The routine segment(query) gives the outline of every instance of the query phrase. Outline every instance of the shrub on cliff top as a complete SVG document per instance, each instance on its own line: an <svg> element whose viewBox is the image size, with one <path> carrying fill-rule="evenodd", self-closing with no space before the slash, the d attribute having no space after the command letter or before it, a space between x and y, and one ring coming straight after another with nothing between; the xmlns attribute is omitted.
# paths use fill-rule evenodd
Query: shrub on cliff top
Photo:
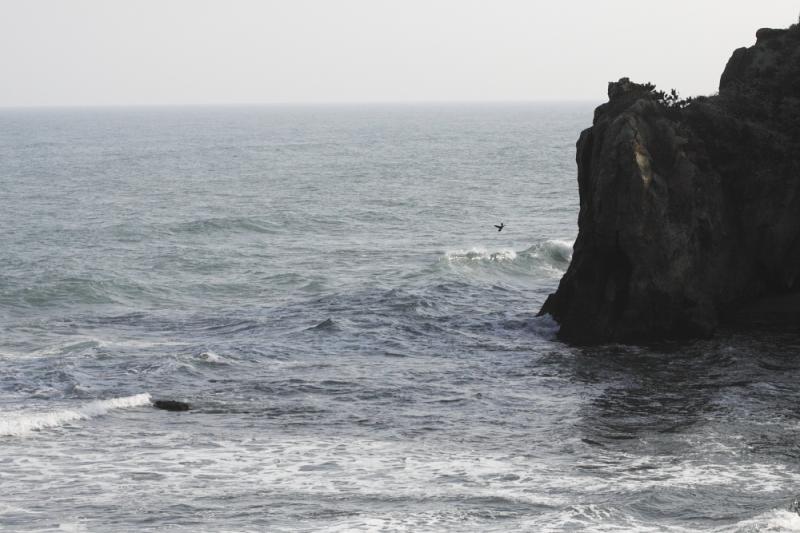
<svg viewBox="0 0 800 533"><path fill-rule="evenodd" d="M656 86L650 82L644 83L644 85L656 99L661 104L668 109L683 109L692 103L693 97L681 98L677 90L673 88L668 92L661 90L656 90Z"/></svg>

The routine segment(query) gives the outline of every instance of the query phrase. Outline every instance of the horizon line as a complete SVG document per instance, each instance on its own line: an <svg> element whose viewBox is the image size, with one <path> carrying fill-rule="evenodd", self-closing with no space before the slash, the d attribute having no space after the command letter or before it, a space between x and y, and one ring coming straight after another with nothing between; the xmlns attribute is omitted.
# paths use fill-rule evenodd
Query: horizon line
<svg viewBox="0 0 800 533"><path fill-rule="evenodd" d="M295 101L255 102L161 103L94 103L32 104L0 105L0 110L66 109L113 108L163 108L170 107L174 108L228 107L305 107L362 106L398 106L421 105L487 105L522 104L576 104L580 103L595 104L602 101L598 99L584 98L540 98L542 99L496 100L387 100L345 101Z"/></svg>

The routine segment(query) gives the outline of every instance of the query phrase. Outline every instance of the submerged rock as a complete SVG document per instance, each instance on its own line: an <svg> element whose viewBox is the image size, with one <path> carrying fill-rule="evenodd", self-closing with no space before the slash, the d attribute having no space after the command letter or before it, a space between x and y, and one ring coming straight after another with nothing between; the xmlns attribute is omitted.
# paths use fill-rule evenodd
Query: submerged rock
<svg viewBox="0 0 800 533"><path fill-rule="evenodd" d="M184 402L172 400L154 400L152 405L156 408L164 410L173 411L186 411L190 410L190 405Z"/></svg>
<svg viewBox="0 0 800 533"><path fill-rule="evenodd" d="M336 324L331 318L327 318L327 319L320 323L308 329L312 330L332 330L336 328Z"/></svg>
<svg viewBox="0 0 800 533"><path fill-rule="evenodd" d="M555 294L548 298L539 314L551 314L560 324L559 338L576 343L633 342L664 338L706 336L730 316L747 317L739 309L760 307L754 302L800 292L800 26L783 30L761 29L755 46L736 50L722 75L719 94L686 102L655 91L653 85L632 83L627 77L609 84L609 101L596 109L592 127L582 132L577 144L578 183L580 199L579 230L572 261ZM782 317L789 322L800 316L800 298L782 299Z"/></svg>

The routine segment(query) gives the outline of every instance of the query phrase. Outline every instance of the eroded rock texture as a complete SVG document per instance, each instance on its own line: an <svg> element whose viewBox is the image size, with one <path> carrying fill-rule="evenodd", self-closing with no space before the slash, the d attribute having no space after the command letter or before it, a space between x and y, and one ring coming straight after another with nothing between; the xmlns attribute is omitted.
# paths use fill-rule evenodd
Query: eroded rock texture
<svg viewBox="0 0 800 533"><path fill-rule="evenodd" d="M709 335L719 324L762 299L800 292L800 26L785 30L761 29L753 47L736 50L722 74L719 95L698 98L687 105L663 100L649 85L640 85L625 79L609 84L609 101L596 109L592 128L583 131L577 144L578 181L580 198L579 230L572 261L556 292L547 299L540 313L550 313L561 325L560 338L577 343L616 341L629 342ZM784 316L797 318L797 309Z"/></svg>

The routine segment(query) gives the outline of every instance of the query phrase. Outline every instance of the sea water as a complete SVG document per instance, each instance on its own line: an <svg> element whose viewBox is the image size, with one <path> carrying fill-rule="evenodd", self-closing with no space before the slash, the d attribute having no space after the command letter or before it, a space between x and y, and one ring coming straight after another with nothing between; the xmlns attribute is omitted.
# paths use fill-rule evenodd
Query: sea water
<svg viewBox="0 0 800 533"><path fill-rule="evenodd" d="M32 109L0 110L0 530L21 531L780 531L800 528L800 518L786 509L800 487L800 338L785 332L721 332L711 340L648 346L571 347L556 340L557 324L536 312L568 266L577 229L578 201L574 146L580 130L590 125L593 104L558 104ZM187 400L193 410L179 413L154 410L153 399Z"/></svg>

